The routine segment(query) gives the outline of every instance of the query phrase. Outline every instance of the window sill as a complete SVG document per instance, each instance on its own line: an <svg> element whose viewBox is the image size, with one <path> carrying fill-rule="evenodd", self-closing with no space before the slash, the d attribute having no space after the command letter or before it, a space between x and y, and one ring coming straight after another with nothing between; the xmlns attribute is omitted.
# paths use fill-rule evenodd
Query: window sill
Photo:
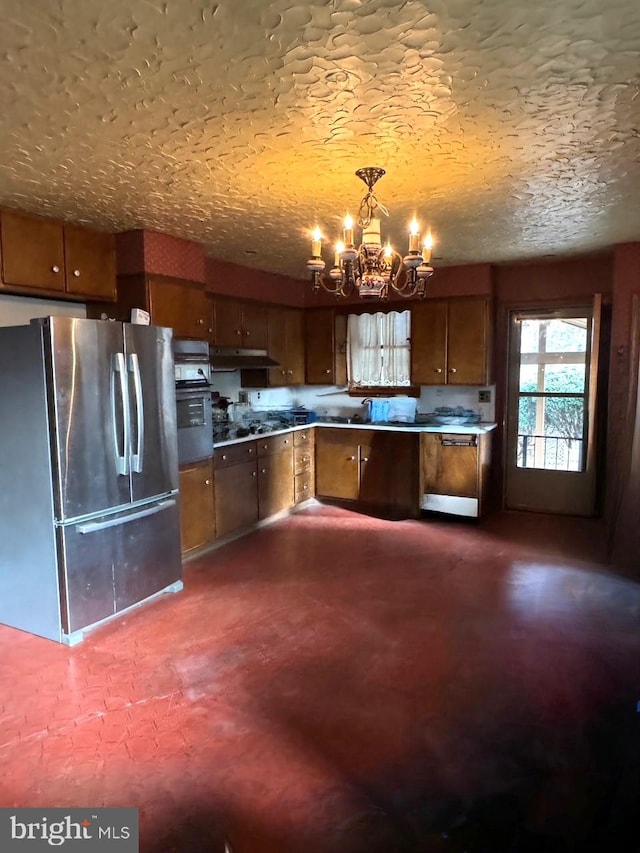
<svg viewBox="0 0 640 853"><path fill-rule="evenodd" d="M347 392L350 397L384 397L397 396L420 397L420 386L350 386Z"/></svg>

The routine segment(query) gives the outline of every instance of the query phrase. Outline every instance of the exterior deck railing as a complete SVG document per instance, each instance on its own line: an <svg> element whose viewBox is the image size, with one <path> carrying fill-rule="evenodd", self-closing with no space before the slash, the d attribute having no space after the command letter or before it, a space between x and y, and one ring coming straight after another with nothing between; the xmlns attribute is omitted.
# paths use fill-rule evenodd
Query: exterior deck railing
<svg viewBox="0 0 640 853"><path fill-rule="evenodd" d="M545 435L518 434L518 445L517 466L527 468L538 468L554 470L577 471L582 471L583 443L583 437L573 437Z"/></svg>

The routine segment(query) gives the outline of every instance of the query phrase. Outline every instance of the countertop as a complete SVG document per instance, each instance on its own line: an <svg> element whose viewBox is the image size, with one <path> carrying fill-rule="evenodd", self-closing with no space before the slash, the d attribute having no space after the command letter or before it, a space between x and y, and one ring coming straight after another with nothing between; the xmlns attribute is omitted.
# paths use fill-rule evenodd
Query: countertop
<svg viewBox="0 0 640 853"><path fill-rule="evenodd" d="M475 435L487 433L498 427L496 422L482 422L477 424L436 426L423 424L387 424L365 423L342 423L319 421L310 424L292 426L274 431L258 434L252 434L248 436L215 443L213 448L225 447L231 445L270 437L293 431L302 431L317 427L325 427L341 429L362 429L378 431L389 431L409 433L435 433Z"/></svg>

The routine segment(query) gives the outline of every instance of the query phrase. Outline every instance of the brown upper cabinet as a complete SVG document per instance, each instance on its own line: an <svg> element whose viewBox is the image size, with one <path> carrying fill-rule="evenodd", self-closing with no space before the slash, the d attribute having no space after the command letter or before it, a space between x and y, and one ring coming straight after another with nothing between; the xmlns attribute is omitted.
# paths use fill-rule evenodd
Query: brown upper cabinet
<svg viewBox="0 0 640 853"><path fill-rule="evenodd" d="M112 301L116 298L115 244L113 235L41 217L3 209L0 213L0 236L2 247L2 286L20 293L22 289L76 298Z"/></svg>
<svg viewBox="0 0 640 853"><path fill-rule="evenodd" d="M173 328L175 337L191 338L207 340L211 334L210 327L209 301L201 284L174 278L157 275L138 274L118 277L118 300L116 305L105 305L98 303L87 304L88 315L92 317L100 317L102 311L118 320L127 321L131 318L131 308L138 308L148 311L152 324Z"/></svg>
<svg viewBox="0 0 640 853"><path fill-rule="evenodd" d="M412 382L417 385L484 385L490 383L490 301L483 297L463 297L446 300L429 300L412 306L411 329Z"/></svg>
<svg viewBox="0 0 640 853"><path fill-rule="evenodd" d="M243 387L272 387L305 384L304 333L304 316L302 310L269 306L267 312L267 348L269 356L277 362L278 366L270 368L243 369L241 381Z"/></svg>
<svg viewBox="0 0 640 853"><path fill-rule="evenodd" d="M212 301L211 345L218 347L227 347L257 349L267 349L267 305L219 297L214 297Z"/></svg>
<svg viewBox="0 0 640 853"><path fill-rule="evenodd" d="M347 316L342 314L336 315L333 309L310 309L305 312L305 372L307 384L316 384L333 385L346 383L346 330Z"/></svg>

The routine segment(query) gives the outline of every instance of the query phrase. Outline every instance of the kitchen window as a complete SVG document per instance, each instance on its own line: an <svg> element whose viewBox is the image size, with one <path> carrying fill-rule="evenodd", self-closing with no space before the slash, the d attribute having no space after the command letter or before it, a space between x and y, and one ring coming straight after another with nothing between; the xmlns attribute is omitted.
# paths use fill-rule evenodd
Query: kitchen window
<svg viewBox="0 0 640 853"><path fill-rule="evenodd" d="M371 388L380 387L389 388L410 386L410 310L399 312L353 314L348 316L347 337L347 377L350 388Z"/></svg>

